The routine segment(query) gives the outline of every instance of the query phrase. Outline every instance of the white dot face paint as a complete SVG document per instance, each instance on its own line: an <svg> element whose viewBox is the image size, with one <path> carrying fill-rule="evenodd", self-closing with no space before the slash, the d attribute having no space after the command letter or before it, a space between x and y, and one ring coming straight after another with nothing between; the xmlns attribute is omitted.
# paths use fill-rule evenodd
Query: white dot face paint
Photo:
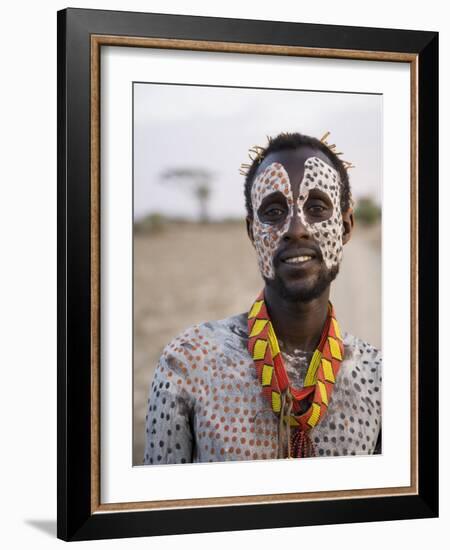
<svg viewBox="0 0 450 550"><path fill-rule="evenodd" d="M326 265L328 269L339 264L342 259L343 248L342 233L343 222L340 204L340 189L341 183L339 175L337 171L329 165L317 157L310 157L305 162L305 168L303 180L300 185L299 194L297 201L297 206L298 214L303 224L309 233L319 245ZM329 197L333 207L333 213L329 219L315 223L308 223L304 210L304 206L309 196L310 191L314 189L318 189Z"/></svg>
<svg viewBox="0 0 450 550"><path fill-rule="evenodd" d="M258 262L260 271L263 277L270 279L274 279L273 257L274 253L278 246L282 237L288 228L292 217L293 209L293 197L288 175L282 164L275 162L267 166L265 170L257 177L253 183L251 193L252 204L254 213L252 226L255 246L257 253ZM264 198L268 195L275 192L281 192L287 201L289 212L282 227L260 222L257 212Z"/></svg>
<svg viewBox="0 0 450 550"><path fill-rule="evenodd" d="M343 248L342 235L342 217L340 205L340 179L337 171L317 157L311 157L305 160L305 166L304 175L299 188L299 194L296 204L297 213L303 225L318 244L321 250L324 261L328 269L336 265L341 261ZM252 186L251 195L253 209L254 213L252 226L259 267L262 276L268 279L274 279L273 257L283 236L287 231L291 223L294 210L293 192L287 171L280 162L274 162L267 166L263 172L256 178ZM288 208L288 213L284 222L281 226L260 222L257 212L265 197L275 192L279 192L285 197ZM330 218L326 220L312 223L308 222L304 208L312 189L317 189L328 196L333 207L333 212Z"/></svg>

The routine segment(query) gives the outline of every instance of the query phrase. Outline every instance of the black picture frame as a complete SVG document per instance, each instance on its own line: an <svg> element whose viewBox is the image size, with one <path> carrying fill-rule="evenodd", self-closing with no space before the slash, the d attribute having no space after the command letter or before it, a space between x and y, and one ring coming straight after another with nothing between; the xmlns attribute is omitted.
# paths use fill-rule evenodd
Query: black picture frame
<svg viewBox="0 0 450 550"><path fill-rule="evenodd" d="M65 541L298 526L438 517L438 138L438 33L433 32L174 15L77 9L58 11L58 379L58 472L57 536ZM98 355L98 347L91 335L99 323L92 310L100 305L93 301L92 267L98 259L92 245L93 220L99 214L92 206L92 181L97 176L92 170L92 36L155 38L249 45L292 46L341 52L348 57L364 57L361 52L381 52L388 57L390 53L410 55L414 58L417 93L416 118L417 142L411 156L417 167L417 224L415 228L418 246L412 251L417 260L416 346L419 369L417 379L417 494L293 502L191 507L177 507L169 509L102 511L93 498L93 487L98 483L96 466L92 460L93 430L97 429L92 414L92 397L99 381L92 378L92 362Z"/></svg>

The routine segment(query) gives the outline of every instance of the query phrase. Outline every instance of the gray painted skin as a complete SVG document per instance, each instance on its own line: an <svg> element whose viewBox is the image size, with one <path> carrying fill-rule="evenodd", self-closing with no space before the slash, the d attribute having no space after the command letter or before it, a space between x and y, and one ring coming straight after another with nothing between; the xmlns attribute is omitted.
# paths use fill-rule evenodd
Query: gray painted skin
<svg viewBox="0 0 450 550"><path fill-rule="evenodd" d="M223 320L204 323L190 327L167 345L160 359L150 387L146 420L146 442L143 464L172 464L176 463L276 459L278 455L278 418L262 394L254 363L247 349L247 314L243 313ZM337 378L327 413L318 425L309 432L317 457L373 454L380 451L377 441L381 433L381 376L382 360L380 351L352 335L343 333L345 354ZM301 387L312 354L297 349L290 356L283 352L283 342L279 343L290 380L294 387Z"/></svg>

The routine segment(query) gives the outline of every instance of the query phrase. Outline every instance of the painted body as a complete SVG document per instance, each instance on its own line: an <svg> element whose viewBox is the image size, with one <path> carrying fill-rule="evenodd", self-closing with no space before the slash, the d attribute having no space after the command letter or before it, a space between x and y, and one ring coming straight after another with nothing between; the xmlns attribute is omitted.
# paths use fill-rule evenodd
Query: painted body
<svg viewBox="0 0 450 550"><path fill-rule="evenodd" d="M166 346L158 364L149 392L146 421L146 445L143 463L156 465L180 463L277 459L279 419L268 406L257 377L257 371L247 348L247 312L221 320L199 324L187 329ZM381 353L370 345L347 333L343 333L345 353L327 415L310 433L318 457L353 455L367 455L376 452L376 444L381 428ZM293 387L301 388L313 353L297 350L286 354L283 342L279 340L284 362Z"/></svg>

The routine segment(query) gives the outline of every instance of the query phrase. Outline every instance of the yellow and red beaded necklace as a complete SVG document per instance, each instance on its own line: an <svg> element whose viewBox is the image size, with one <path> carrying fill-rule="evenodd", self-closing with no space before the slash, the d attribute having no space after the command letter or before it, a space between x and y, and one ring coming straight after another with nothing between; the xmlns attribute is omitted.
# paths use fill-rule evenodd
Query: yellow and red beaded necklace
<svg viewBox="0 0 450 550"><path fill-rule="evenodd" d="M264 291L262 291L248 312L248 350L254 361L264 396L269 402L273 411L280 416L280 429L284 423L290 428L296 429L292 438L288 438L288 456L309 456L314 453L314 449L306 434L310 429L315 427L326 414L335 382L344 354L344 349L338 323L335 317L332 303L328 302L328 313L319 344L312 357L305 377L303 389L296 389L290 383L278 343L264 300ZM311 398L311 403L306 412L302 413L301 401Z"/></svg>

